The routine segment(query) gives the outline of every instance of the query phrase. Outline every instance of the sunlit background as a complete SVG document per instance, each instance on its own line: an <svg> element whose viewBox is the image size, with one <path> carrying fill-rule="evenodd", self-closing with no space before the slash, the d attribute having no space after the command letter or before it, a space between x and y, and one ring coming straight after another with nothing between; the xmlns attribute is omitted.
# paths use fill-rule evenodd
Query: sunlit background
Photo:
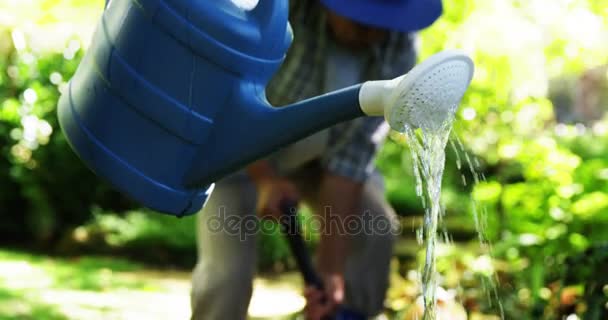
<svg viewBox="0 0 608 320"><path fill-rule="evenodd" d="M608 82L608 3L604 0L445 0L446 14L420 36L421 59L445 48L459 48L469 52L476 64L476 76L459 110L452 141L448 148L442 200L446 209L445 227L454 243L439 247L443 307L453 315L466 310L469 319L495 319L502 311L507 319L608 319ZM85 168L69 148L54 116L57 99L82 57L103 7L103 0L0 0L0 244L0 319L186 319L189 315L190 271L197 259L193 218L176 219L141 209L108 187ZM385 313L389 319L413 320L419 295L418 272L422 258L416 236L423 210L415 191L407 142L393 133L376 160L387 180L387 196L402 218L403 232L396 247ZM303 305L300 281L287 247L277 231L260 239L257 279L250 314L255 319L291 319ZM257 1L233 0L246 7ZM312 233L311 248L318 237ZM476 225L484 229L478 236Z"/></svg>

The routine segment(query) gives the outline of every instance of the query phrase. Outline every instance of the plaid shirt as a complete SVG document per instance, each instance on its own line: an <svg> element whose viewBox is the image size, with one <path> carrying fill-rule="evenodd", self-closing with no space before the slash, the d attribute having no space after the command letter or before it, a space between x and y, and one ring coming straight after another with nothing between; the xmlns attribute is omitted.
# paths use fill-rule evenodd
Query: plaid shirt
<svg viewBox="0 0 608 320"><path fill-rule="evenodd" d="M334 66L329 65L328 61L333 49L341 47L333 39L327 30L325 10L317 0L291 0L290 5L290 20L295 36L294 40L282 67L269 84L267 90L268 100L275 105L284 105L322 94L333 89L335 84L329 83L331 68L340 68L340 65ZM374 160L377 151L388 131L388 126L382 117L364 117L338 124L329 129L329 145L320 160L325 169L335 174L347 177L360 182L364 181L375 171ZM405 73L415 64L416 57L412 34L391 32L386 40L360 52L362 66L358 66L362 73L357 82L381 79L390 79ZM356 83L344 84L351 85Z"/></svg>

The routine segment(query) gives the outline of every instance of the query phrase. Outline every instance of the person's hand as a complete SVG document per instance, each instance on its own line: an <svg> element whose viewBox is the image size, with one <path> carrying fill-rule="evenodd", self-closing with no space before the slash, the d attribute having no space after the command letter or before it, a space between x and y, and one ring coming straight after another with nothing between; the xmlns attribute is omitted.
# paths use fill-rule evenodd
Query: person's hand
<svg viewBox="0 0 608 320"><path fill-rule="evenodd" d="M280 176L266 160L259 160L247 167L247 171L254 182L257 188L258 195L256 208L261 217L266 218L272 218L279 220L282 214L281 209L281 202L288 201L296 204L299 200L299 194L295 185L285 178Z"/></svg>
<svg viewBox="0 0 608 320"><path fill-rule="evenodd" d="M337 274L323 275L325 289L323 291L313 286L308 286L305 288L304 295L307 302L304 311L305 320L320 320L335 313L337 309L344 301L344 279L343 275Z"/></svg>
<svg viewBox="0 0 608 320"><path fill-rule="evenodd" d="M257 184L258 195L257 204L257 212L264 218L270 218L278 221L283 213L281 209L281 203L286 200L298 203L299 198L299 194L295 185L287 179L280 177L272 177L265 179L259 180Z"/></svg>

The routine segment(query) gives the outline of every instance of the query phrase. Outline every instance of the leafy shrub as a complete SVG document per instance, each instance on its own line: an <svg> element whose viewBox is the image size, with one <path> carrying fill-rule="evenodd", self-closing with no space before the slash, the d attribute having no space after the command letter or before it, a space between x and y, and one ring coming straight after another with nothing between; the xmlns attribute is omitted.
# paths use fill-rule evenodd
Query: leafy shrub
<svg viewBox="0 0 608 320"><path fill-rule="evenodd" d="M38 239L43 243L60 237L62 231L81 224L89 219L91 206L95 203L110 208L123 209L132 206L130 202L114 191L92 174L70 149L68 144L59 127L55 111L60 92L66 88L66 82L74 72L82 55L79 41L70 40L64 52L48 53L39 53L23 48L9 47L0 61L0 68L7 71L0 79L0 99L2 106L0 110L1 158L0 166L3 177L1 187L7 192L2 192L2 212L9 219L9 224L2 224L2 235ZM4 38L0 40L11 43L10 39Z"/></svg>
<svg viewBox="0 0 608 320"><path fill-rule="evenodd" d="M422 34L422 58L445 48L461 48L470 53L476 63L476 75L458 113L453 138L459 137L474 166L487 179L476 185L461 147L448 148L443 197L448 215L473 216L475 210L487 213L481 224L485 226L484 236L493 241L498 277L504 281L499 287L507 318L551 318L552 296L559 295L554 283L566 278L564 285L581 287L582 299L596 299L597 292L589 288L589 278L604 280L601 268L586 268L590 260L573 257L592 256L592 265L602 266L603 256L596 249L606 241L608 198L608 119L586 124L558 122L579 119L571 105L570 85L586 70L606 63L605 36L608 32L608 13L604 0L504 1L473 0L469 1L445 1L445 15ZM86 234L93 239L88 250L131 248L149 258L172 262L187 258L186 265L193 263L195 248L192 217L180 220L136 209L134 204L114 191L85 168L70 149L58 126L55 111L56 101L83 55L82 42L74 38L61 39L61 50L42 51L31 48L17 27L0 29L0 189L0 237L4 240L52 246L60 239L70 239ZM423 211L415 192L409 155L403 138L393 135L381 151L377 161L386 178L389 199L402 215L418 215ZM291 266L288 249L278 230L260 239L261 265L269 269L280 265ZM57 1L46 1L36 13L43 20L54 15L45 9ZM91 8L87 1L69 0L75 11ZM574 274L580 269L585 277L565 277L564 272ZM556 83L566 83L563 87L549 86ZM488 312L497 306L483 306ZM457 167L458 157L463 169ZM73 20L87 20L79 16Z"/></svg>

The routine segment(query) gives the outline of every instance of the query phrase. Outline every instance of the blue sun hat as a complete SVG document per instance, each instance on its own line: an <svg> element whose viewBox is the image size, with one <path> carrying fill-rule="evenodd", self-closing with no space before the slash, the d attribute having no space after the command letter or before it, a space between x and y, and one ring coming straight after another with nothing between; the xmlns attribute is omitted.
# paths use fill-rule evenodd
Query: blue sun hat
<svg viewBox="0 0 608 320"><path fill-rule="evenodd" d="M326 7L340 15L346 17L363 24L396 31L409 32L420 30L429 26L442 15L442 4L441 0L320 0Z"/></svg>

